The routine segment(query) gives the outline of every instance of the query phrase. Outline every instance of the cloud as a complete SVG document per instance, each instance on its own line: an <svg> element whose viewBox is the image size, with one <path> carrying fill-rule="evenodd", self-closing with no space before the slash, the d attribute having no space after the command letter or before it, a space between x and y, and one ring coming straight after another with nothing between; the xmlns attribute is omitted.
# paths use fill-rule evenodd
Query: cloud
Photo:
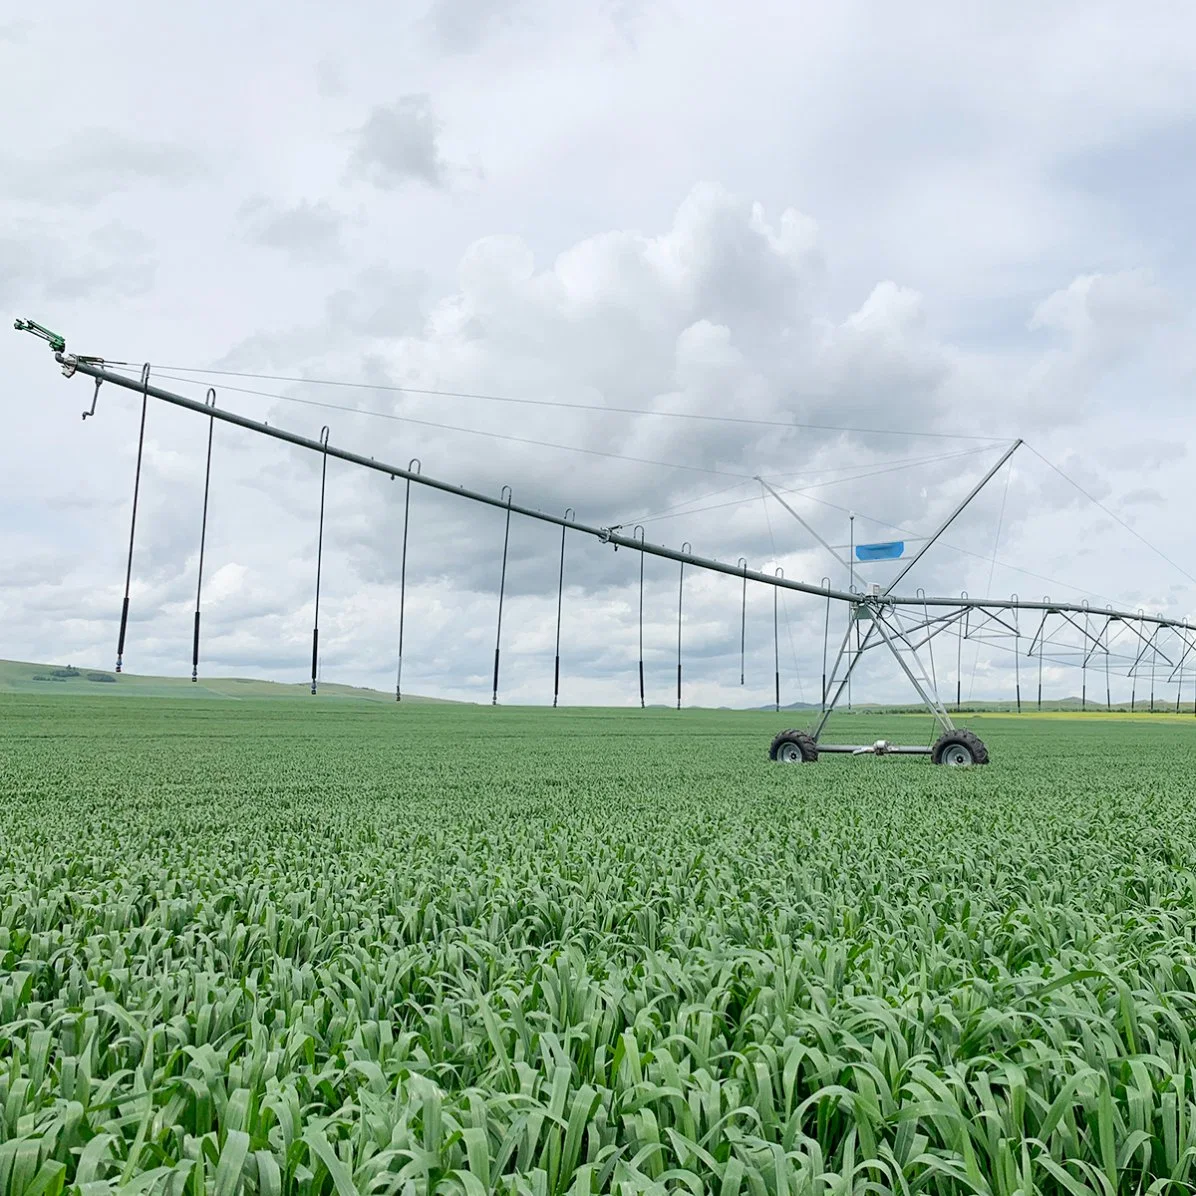
<svg viewBox="0 0 1196 1196"><path fill-rule="evenodd" d="M445 53L467 53L475 50L498 30L510 24L517 13L526 7L525 0L433 0L423 19L423 23L435 44Z"/></svg>
<svg viewBox="0 0 1196 1196"><path fill-rule="evenodd" d="M394 190L415 182L438 188L446 185L448 168L442 156L438 141L442 127L432 110L430 98L425 93L401 96L394 104L375 106L357 133L349 164L349 178L362 178L382 190Z"/></svg>
<svg viewBox="0 0 1196 1196"><path fill-rule="evenodd" d="M105 128L92 128L73 133L63 145L18 159L10 154L4 168L6 191L10 197L44 204L87 205L147 183L172 186L187 183L203 175L206 169L202 155L191 147L164 141L148 141Z"/></svg>
<svg viewBox="0 0 1196 1196"><path fill-rule="evenodd" d="M327 57L322 57L316 65L316 84L318 93L325 98L339 98L347 94L348 90L345 80L343 67L339 62Z"/></svg>
<svg viewBox="0 0 1196 1196"><path fill-rule="evenodd" d="M240 214L244 236L253 244L281 251L294 260L302 262L323 259L334 255L340 250L344 217L326 201L301 201L293 205L280 205L261 195L243 204Z"/></svg>
<svg viewBox="0 0 1196 1196"><path fill-rule="evenodd" d="M73 242L57 239L52 226L43 219L20 219L12 222L10 235L0 235L0 303L18 305L109 296L131 297L142 294L152 286L157 261L144 235L118 222L103 223Z"/></svg>
<svg viewBox="0 0 1196 1196"><path fill-rule="evenodd" d="M1138 342L1172 314L1172 306L1166 293L1144 270L1130 270L1111 274L1087 274L1076 278L1064 289L1054 292L1037 306L1029 323L1031 330L1045 330L1062 335L1089 352L1113 356Z"/></svg>
<svg viewBox="0 0 1196 1196"><path fill-rule="evenodd" d="M1164 496L1156 489L1149 487L1141 487L1126 492L1121 497L1122 506L1139 506L1143 505L1162 506L1166 503Z"/></svg>
<svg viewBox="0 0 1196 1196"><path fill-rule="evenodd" d="M217 362L219 368L268 370L291 369L302 363L342 351L356 350L355 368L368 367L369 343L374 340L407 336L421 327L428 280L421 272L374 264L355 274L347 284L328 293L314 322L281 331L256 333L232 346ZM390 374L366 371L375 373L375 380L386 384Z"/></svg>

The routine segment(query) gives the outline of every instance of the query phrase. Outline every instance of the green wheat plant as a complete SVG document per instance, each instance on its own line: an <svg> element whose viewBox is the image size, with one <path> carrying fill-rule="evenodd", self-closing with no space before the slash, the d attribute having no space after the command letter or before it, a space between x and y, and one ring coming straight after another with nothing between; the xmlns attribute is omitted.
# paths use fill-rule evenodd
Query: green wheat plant
<svg viewBox="0 0 1196 1196"><path fill-rule="evenodd" d="M81 699L5 699L0 735L0 1194L328 1194L809 1193L1176 1193L1196 1190L1196 734L1185 722L984 720L995 763L974 771L933 769L924 760L827 758L813 766L777 767L765 758L774 718L751 714L533 711Z"/></svg>

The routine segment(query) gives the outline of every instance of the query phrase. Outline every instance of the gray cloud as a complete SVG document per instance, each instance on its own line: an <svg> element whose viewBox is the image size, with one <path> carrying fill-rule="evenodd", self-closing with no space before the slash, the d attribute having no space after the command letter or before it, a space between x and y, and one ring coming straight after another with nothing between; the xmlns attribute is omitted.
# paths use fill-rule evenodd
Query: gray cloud
<svg viewBox="0 0 1196 1196"><path fill-rule="evenodd" d="M341 247L341 239L344 217L326 201L301 201L292 205L279 205L260 195L243 204L240 213L244 236L252 243L283 252L296 261L314 261L334 255Z"/></svg>
<svg viewBox="0 0 1196 1196"><path fill-rule="evenodd" d="M404 95L391 105L376 105L357 133L349 164L349 177L363 179L384 190L394 190L416 181L438 189L446 184L448 168L439 148L440 123L433 112L430 99L426 94Z"/></svg>
<svg viewBox="0 0 1196 1196"><path fill-rule="evenodd" d="M146 141L108 128L92 128L76 132L50 153L43 150L20 158L9 155L5 168L6 189L11 197L51 204L84 205L98 202L114 194L147 183L178 185L195 179L205 173L203 158L195 149L175 143Z"/></svg>
<svg viewBox="0 0 1196 1196"><path fill-rule="evenodd" d="M1126 492L1121 497L1121 505L1126 506L1139 506L1143 505L1162 506L1166 504L1166 499L1158 490L1151 487L1140 487Z"/></svg>
<svg viewBox="0 0 1196 1196"><path fill-rule="evenodd" d="M144 293L152 285L157 262L144 235L116 221L103 224L69 243L58 240L45 220L22 219L11 222L12 235L0 237L0 302L15 305L90 298L104 295L130 297Z"/></svg>
<svg viewBox="0 0 1196 1196"><path fill-rule="evenodd" d="M345 80L343 67L339 62L324 56L316 65L316 84L318 93L325 98L340 98L347 94L348 89Z"/></svg>
<svg viewBox="0 0 1196 1196"><path fill-rule="evenodd" d="M467 53L476 49L497 31L510 24L517 13L526 6L525 0L433 0L422 21L435 44L442 50L449 53Z"/></svg>
<svg viewBox="0 0 1196 1196"><path fill-rule="evenodd" d="M423 306L429 280L419 272L373 264L354 276L349 285L331 291L320 306L318 320L279 332L258 332L238 342L216 362L219 369L286 370L301 362L347 349L364 351L363 338L399 338L419 329L423 318ZM358 357L357 366L366 370L364 380L389 383L390 375L370 367L368 360ZM328 392L311 391L308 398L330 400ZM344 395L332 397L332 401L343 401ZM256 388L270 390L269 382ZM251 380L243 385L255 387Z"/></svg>

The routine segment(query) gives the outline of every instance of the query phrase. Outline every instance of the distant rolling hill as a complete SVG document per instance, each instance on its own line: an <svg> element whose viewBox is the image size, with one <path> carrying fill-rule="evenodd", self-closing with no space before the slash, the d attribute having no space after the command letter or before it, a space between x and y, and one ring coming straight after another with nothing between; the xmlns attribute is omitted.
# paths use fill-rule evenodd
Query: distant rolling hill
<svg viewBox="0 0 1196 1196"><path fill-rule="evenodd" d="M183 697L237 699L294 699L306 696L310 700L310 682L291 684L244 678L202 678L194 684L189 677L147 676L92 668L0 660L0 693L130 696L139 697ZM394 694L367 688L322 682L318 686L318 697L394 703ZM422 703L440 702L446 700L404 694L403 702Z"/></svg>

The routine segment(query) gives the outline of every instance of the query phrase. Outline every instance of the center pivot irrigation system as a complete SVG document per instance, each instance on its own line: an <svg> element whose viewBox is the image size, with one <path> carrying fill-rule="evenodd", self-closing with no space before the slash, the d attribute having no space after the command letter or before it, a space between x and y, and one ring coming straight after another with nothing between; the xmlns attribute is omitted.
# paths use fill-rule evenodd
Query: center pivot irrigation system
<svg viewBox="0 0 1196 1196"><path fill-rule="evenodd" d="M209 420L191 680L198 680L203 559L207 519L213 428L217 420L318 453L322 459L311 692L316 694L319 657L319 599L327 460L332 457L406 482L396 699L401 699L407 532L411 483L503 510L506 514L494 665L492 702L497 703L501 644L502 610L511 514L561 528L561 562L558 590L554 706L559 692L561 595L563 591L565 533L570 531L639 553L640 603L639 691L644 706L643 627L643 559L649 555L679 563L677 705L681 705L682 601L686 566L741 578L745 620L747 581L773 587L774 601L781 590L821 597L826 601L820 706L810 730L782 730L770 743L769 758L782 763L813 763L821 753L928 755L934 764L964 766L988 763L988 749L975 733L955 725L940 692L934 653L935 639L954 630L956 641L956 709L961 705L962 645L965 638L1013 651L1017 708L1022 711L1021 652L1028 637L1027 658L1037 658L1037 706L1041 710L1043 661L1083 669L1082 705L1088 706L1088 671L1104 672L1106 707L1112 708L1109 678L1114 674L1134 679L1131 710L1136 703L1137 683L1149 667L1150 709L1155 710L1155 685L1160 679L1183 687L1183 668L1196 647L1196 631L1186 620L1078 603L1009 599L897 594L896 587L1008 461L1023 441L1015 441L886 585L854 586L854 561L900 558L903 544L853 545L846 560L764 478L756 479L839 564L853 569L849 590L834 588L826 577L816 584L749 569L745 557L732 564L692 553L687 542L679 550L646 541L641 525L627 536L618 525L600 528L577 520L571 507L561 517L515 503L509 486L497 498L423 474L416 458L405 469L333 446L326 426L316 440L217 407L214 388L202 403L151 384L148 363L136 379L115 371L103 358L68 354L64 338L31 321L17 320L15 327L46 340L67 378L84 373L96 382L91 407L82 418L94 415L102 382L141 394L142 404L125 585L115 671L121 672L129 609L129 596L147 404L150 397L204 416ZM822 735L861 661L879 648L890 654L934 719L940 734L930 745L898 745L882 740L864 746L822 742ZM847 615L843 636L828 669L832 602L841 604ZM780 709L778 660L776 705Z"/></svg>

